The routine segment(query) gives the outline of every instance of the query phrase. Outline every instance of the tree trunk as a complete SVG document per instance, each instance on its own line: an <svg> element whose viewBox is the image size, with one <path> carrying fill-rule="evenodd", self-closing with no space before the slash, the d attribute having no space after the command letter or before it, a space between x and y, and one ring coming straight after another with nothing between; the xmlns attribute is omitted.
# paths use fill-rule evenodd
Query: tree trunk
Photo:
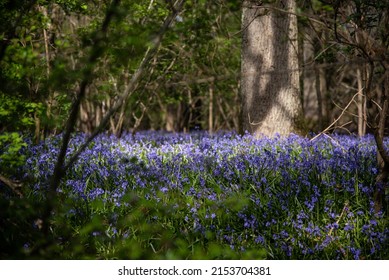
<svg viewBox="0 0 389 280"><path fill-rule="evenodd" d="M366 110L365 97L362 74L361 75L361 71L358 67L357 72L358 92L357 106L358 114L358 135L363 137L366 133Z"/></svg>
<svg viewBox="0 0 389 280"><path fill-rule="evenodd" d="M177 122L176 118L177 114L177 107L179 107L175 104L169 104L166 106L165 121L165 127L166 131L171 132L176 132L177 130Z"/></svg>
<svg viewBox="0 0 389 280"><path fill-rule="evenodd" d="M241 85L242 105L242 128L258 137L262 135L272 136L276 134L287 135L293 132L297 133L301 130L302 112L299 87L297 25L297 17L293 14L296 6L295 0L286 0L278 1L271 6L263 6L259 1L245 0L243 4L242 27L243 32L242 47Z"/></svg>
<svg viewBox="0 0 389 280"><path fill-rule="evenodd" d="M213 112L214 100L214 83L211 83L209 86L209 106L208 123L208 129L209 133L213 133L214 127L213 128L214 120Z"/></svg>

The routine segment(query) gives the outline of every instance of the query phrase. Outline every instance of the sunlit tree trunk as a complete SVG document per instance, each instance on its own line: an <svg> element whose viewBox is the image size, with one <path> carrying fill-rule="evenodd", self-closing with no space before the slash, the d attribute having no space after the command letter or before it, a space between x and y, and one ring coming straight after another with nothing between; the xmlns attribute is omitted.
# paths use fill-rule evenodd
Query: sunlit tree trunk
<svg viewBox="0 0 389 280"><path fill-rule="evenodd" d="M365 96L363 82L363 78L360 69L357 69L357 73L358 91L357 105L358 113L358 135L363 137L366 133L366 111Z"/></svg>
<svg viewBox="0 0 389 280"><path fill-rule="evenodd" d="M176 118L177 112L176 108L177 106L173 104L169 104L166 106L165 113L165 127L166 131L173 132L171 131L176 131Z"/></svg>
<svg viewBox="0 0 389 280"><path fill-rule="evenodd" d="M214 85L212 82L209 86L209 106L208 123L208 130L211 134L212 133L214 129L213 125L214 121L213 122L214 117L213 115L214 97Z"/></svg>
<svg viewBox="0 0 389 280"><path fill-rule="evenodd" d="M262 135L271 136L276 134L287 135L293 132L299 132L302 115L302 110L299 87L297 26L297 19L294 13L296 5L295 1L289 0L278 1L270 6L264 6L261 1L246 0L243 4L242 27L243 32L242 49L241 87L242 103L242 128L258 137Z"/></svg>

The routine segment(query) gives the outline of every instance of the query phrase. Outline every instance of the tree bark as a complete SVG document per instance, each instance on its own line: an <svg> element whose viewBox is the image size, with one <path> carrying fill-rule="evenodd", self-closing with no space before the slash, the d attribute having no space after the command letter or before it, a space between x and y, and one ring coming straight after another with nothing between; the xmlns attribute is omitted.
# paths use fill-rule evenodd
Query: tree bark
<svg viewBox="0 0 389 280"><path fill-rule="evenodd" d="M265 136L284 135L301 132L302 110L299 87L298 56L297 23L297 17L293 14L296 7L295 0L284 0L278 1L270 6L265 6L259 1L247 0L243 2L242 27L243 32L242 45L241 86L242 104L242 129L251 133L256 137Z"/></svg>
<svg viewBox="0 0 389 280"><path fill-rule="evenodd" d="M209 86L209 106L208 123L208 129L209 133L213 133L214 127L213 128L214 120L213 108L214 106L214 83L211 83Z"/></svg>
<svg viewBox="0 0 389 280"><path fill-rule="evenodd" d="M363 137L366 133L366 111L365 96L364 91L363 80L361 72L361 71L358 67L357 72L358 93L357 105L358 115L358 135Z"/></svg>

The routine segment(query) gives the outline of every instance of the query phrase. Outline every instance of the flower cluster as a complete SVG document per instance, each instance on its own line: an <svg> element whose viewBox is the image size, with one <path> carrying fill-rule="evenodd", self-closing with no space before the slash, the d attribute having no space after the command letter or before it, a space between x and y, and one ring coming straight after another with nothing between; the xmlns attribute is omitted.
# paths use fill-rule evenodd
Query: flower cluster
<svg viewBox="0 0 389 280"><path fill-rule="evenodd" d="M194 234L206 240L212 236L213 240L227 245L236 250L246 250L250 248L266 248L269 258L313 258L370 259L388 257L389 245L389 231L388 222L382 214L373 212L372 201L377 168L376 161L376 148L372 137L359 138L350 136L322 136L312 141L298 136L255 139L249 135L240 136L233 133L222 132L211 135L205 132L196 132L188 134L178 134L148 131L119 138L107 135L99 135L67 173L58 191L74 198L75 203L93 205L93 201L100 200L113 215L131 213L131 203L128 199L128 193L149 201L159 209L165 208L163 215L148 215L149 211L144 210L145 219L151 223L169 224L179 234ZM32 192L38 194L52 174L59 148L60 136L28 148L26 154L28 158L22 172L33 181ZM85 138L83 134L72 137L68 154L72 154ZM120 231L123 236L132 234L123 227ZM119 234L112 222L109 227L116 229L110 236ZM85 212L75 211L78 216Z"/></svg>

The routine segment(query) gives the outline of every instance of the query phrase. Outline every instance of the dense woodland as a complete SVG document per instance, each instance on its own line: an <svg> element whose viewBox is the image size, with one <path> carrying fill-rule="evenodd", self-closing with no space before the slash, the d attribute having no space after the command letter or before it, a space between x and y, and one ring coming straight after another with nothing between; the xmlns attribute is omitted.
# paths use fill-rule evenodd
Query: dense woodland
<svg viewBox="0 0 389 280"><path fill-rule="evenodd" d="M384 137L388 125L389 91L389 2L360 0L341 1L301 0L214 0L163 0L86 0L0 0L0 183L17 196L22 195L21 188L29 183L18 175L18 168L24 165L26 159L22 152L29 145L33 145L60 135L63 140L45 198L50 201L42 211L42 231L46 234L51 230L47 222L55 206L56 193L67 171L98 134L105 133L119 137L147 130L173 132L209 131L209 136L220 131L233 131L252 134L257 138L294 133L304 137L333 133L363 136L372 133L377 150L378 170L375 180L381 185L374 190L375 213L381 212L385 203L385 191L389 174L389 156L385 148ZM82 132L89 136L79 150L65 164L65 157L72 132ZM41 244L34 249L34 255L46 245Z"/></svg>
<svg viewBox="0 0 389 280"><path fill-rule="evenodd" d="M3 100L1 110L1 132L8 132L29 129L37 140L62 131L72 102L82 83L86 71L91 71L85 96L80 105L80 112L77 122L77 130L91 132L122 94L126 93L131 78L161 30L163 23L173 4L168 1L123 1L116 7L110 23L103 32L100 28L110 1L1 1L1 96ZM239 131L242 125L240 120L241 100L239 93L240 86L242 35L248 27L241 24L242 10L242 1L186 1L164 35L163 40L145 66L144 75L128 93L128 97L118 111L110 120L106 130L119 135L123 131L148 129L174 131L188 131L195 128L213 131L222 129ZM366 90L374 91L373 107L384 93L388 45L388 18L386 1L316 1L297 1L295 12L298 22L298 43L294 47L300 59L293 71L298 71L300 84L299 94L303 111L304 133L323 131L339 118L330 128L364 135L369 128L366 118ZM271 1L245 1L250 5L272 5ZM282 39L272 45L276 49L282 45ZM97 59L91 58L95 50Z"/></svg>

